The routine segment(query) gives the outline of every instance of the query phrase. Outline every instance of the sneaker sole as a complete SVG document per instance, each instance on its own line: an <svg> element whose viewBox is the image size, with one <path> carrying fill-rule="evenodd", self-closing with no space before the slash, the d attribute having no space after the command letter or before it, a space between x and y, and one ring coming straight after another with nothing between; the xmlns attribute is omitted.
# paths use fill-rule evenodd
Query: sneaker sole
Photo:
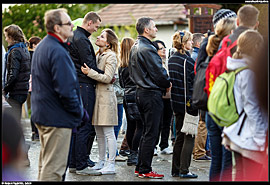
<svg viewBox="0 0 270 185"><path fill-rule="evenodd" d="M115 172L107 172L103 173L101 172L102 175L112 175L117 173Z"/></svg>
<svg viewBox="0 0 270 185"><path fill-rule="evenodd" d="M140 178L144 179L144 178L157 179L161 179L165 177L153 177L141 176L137 176Z"/></svg>
<svg viewBox="0 0 270 185"><path fill-rule="evenodd" d="M84 173L79 173L81 172L77 173L79 172L74 172L78 175L91 176L99 176L103 174L100 173L92 174Z"/></svg>
<svg viewBox="0 0 270 185"><path fill-rule="evenodd" d="M193 161L198 162L211 162L211 160L201 160L193 159Z"/></svg>

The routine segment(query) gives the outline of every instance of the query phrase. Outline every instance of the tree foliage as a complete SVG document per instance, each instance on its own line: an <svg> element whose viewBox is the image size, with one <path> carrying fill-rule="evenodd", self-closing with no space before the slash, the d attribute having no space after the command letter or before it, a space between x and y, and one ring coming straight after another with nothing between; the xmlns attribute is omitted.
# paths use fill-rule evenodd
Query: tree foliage
<svg viewBox="0 0 270 185"><path fill-rule="evenodd" d="M86 13L90 11L97 11L102 8L109 4L21 4L17 5L17 4L9 7L2 12L2 31L5 26L7 26L11 24L15 24L21 27L27 39L28 39L32 36L38 36L42 38L46 35L46 30L44 24L44 15L47 10L59 8L63 8L67 9L68 13L72 20L79 18L83 18Z"/></svg>

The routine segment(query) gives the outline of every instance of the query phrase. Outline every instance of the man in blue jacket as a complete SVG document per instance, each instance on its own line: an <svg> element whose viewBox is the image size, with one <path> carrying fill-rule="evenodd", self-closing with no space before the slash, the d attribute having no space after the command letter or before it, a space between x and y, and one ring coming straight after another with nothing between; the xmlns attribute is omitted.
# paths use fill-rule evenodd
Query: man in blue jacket
<svg viewBox="0 0 270 185"><path fill-rule="evenodd" d="M31 72L32 74L32 94L31 98L32 112L32 119L39 131L41 147L39 161L39 169L38 180L43 181L61 181L66 169L68 158L72 128L76 127L80 124L84 114L78 81L74 65L70 57L66 48L66 44L67 38L73 35L71 20L65 9L57 9L55 10L50 10L45 13L45 24L48 34L40 43L33 56Z"/></svg>

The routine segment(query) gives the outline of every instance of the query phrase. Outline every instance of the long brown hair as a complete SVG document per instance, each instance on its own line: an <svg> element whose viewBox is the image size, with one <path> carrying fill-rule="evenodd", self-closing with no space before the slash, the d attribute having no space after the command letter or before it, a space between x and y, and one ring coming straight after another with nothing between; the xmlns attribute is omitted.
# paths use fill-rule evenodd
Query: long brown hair
<svg viewBox="0 0 270 185"><path fill-rule="evenodd" d="M102 31L102 32L106 32L107 34L106 33L107 37L107 42L109 45L106 49L106 50L109 49L116 53L117 59L117 64L121 63L120 62L118 55L119 57L119 51L118 38L114 31L111 29L107 28L103 30ZM101 52L99 51L98 51L97 54Z"/></svg>
<svg viewBox="0 0 270 185"><path fill-rule="evenodd" d="M135 40L129 37L124 37L126 38L123 38L121 43L120 46L120 67L128 67L129 57L131 48L133 45L135 41L133 41Z"/></svg>
<svg viewBox="0 0 270 185"><path fill-rule="evenodd" d="M8 37L12 40L14 44L17 43L22 42L26 43L27 41L24 34L22 30L18 25L12 24L8 26L7 25L4 29L4 32L6 32Z"/></svg>

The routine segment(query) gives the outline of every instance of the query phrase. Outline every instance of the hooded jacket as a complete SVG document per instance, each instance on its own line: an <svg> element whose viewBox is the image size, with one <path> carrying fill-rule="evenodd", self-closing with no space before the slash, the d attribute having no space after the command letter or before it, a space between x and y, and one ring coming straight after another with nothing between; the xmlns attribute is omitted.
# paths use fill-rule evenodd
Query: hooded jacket
<svg viewBox="0 0 270 185"><path fill-rule="evenodd" d="M236 77L234 87L234 95L238 113L240 113L244 109L245 114L242 114L239 118L237 122L232 125L228 127L224 127L223 131L230 140L232 142L238 146L243 149L257 151L262 151L265 149L266 135L268 128L268 118L259 105L257 98L255 89L254 84L254 73L250 69L246 69L237 74ZM233 59L230 57L228 57L227 62L227 70L233 70L237 69L241 67L248 66L249 60L248 58L238 59ZM246 113L246 118L243 125L240 135L237 135Z"/></svg>

